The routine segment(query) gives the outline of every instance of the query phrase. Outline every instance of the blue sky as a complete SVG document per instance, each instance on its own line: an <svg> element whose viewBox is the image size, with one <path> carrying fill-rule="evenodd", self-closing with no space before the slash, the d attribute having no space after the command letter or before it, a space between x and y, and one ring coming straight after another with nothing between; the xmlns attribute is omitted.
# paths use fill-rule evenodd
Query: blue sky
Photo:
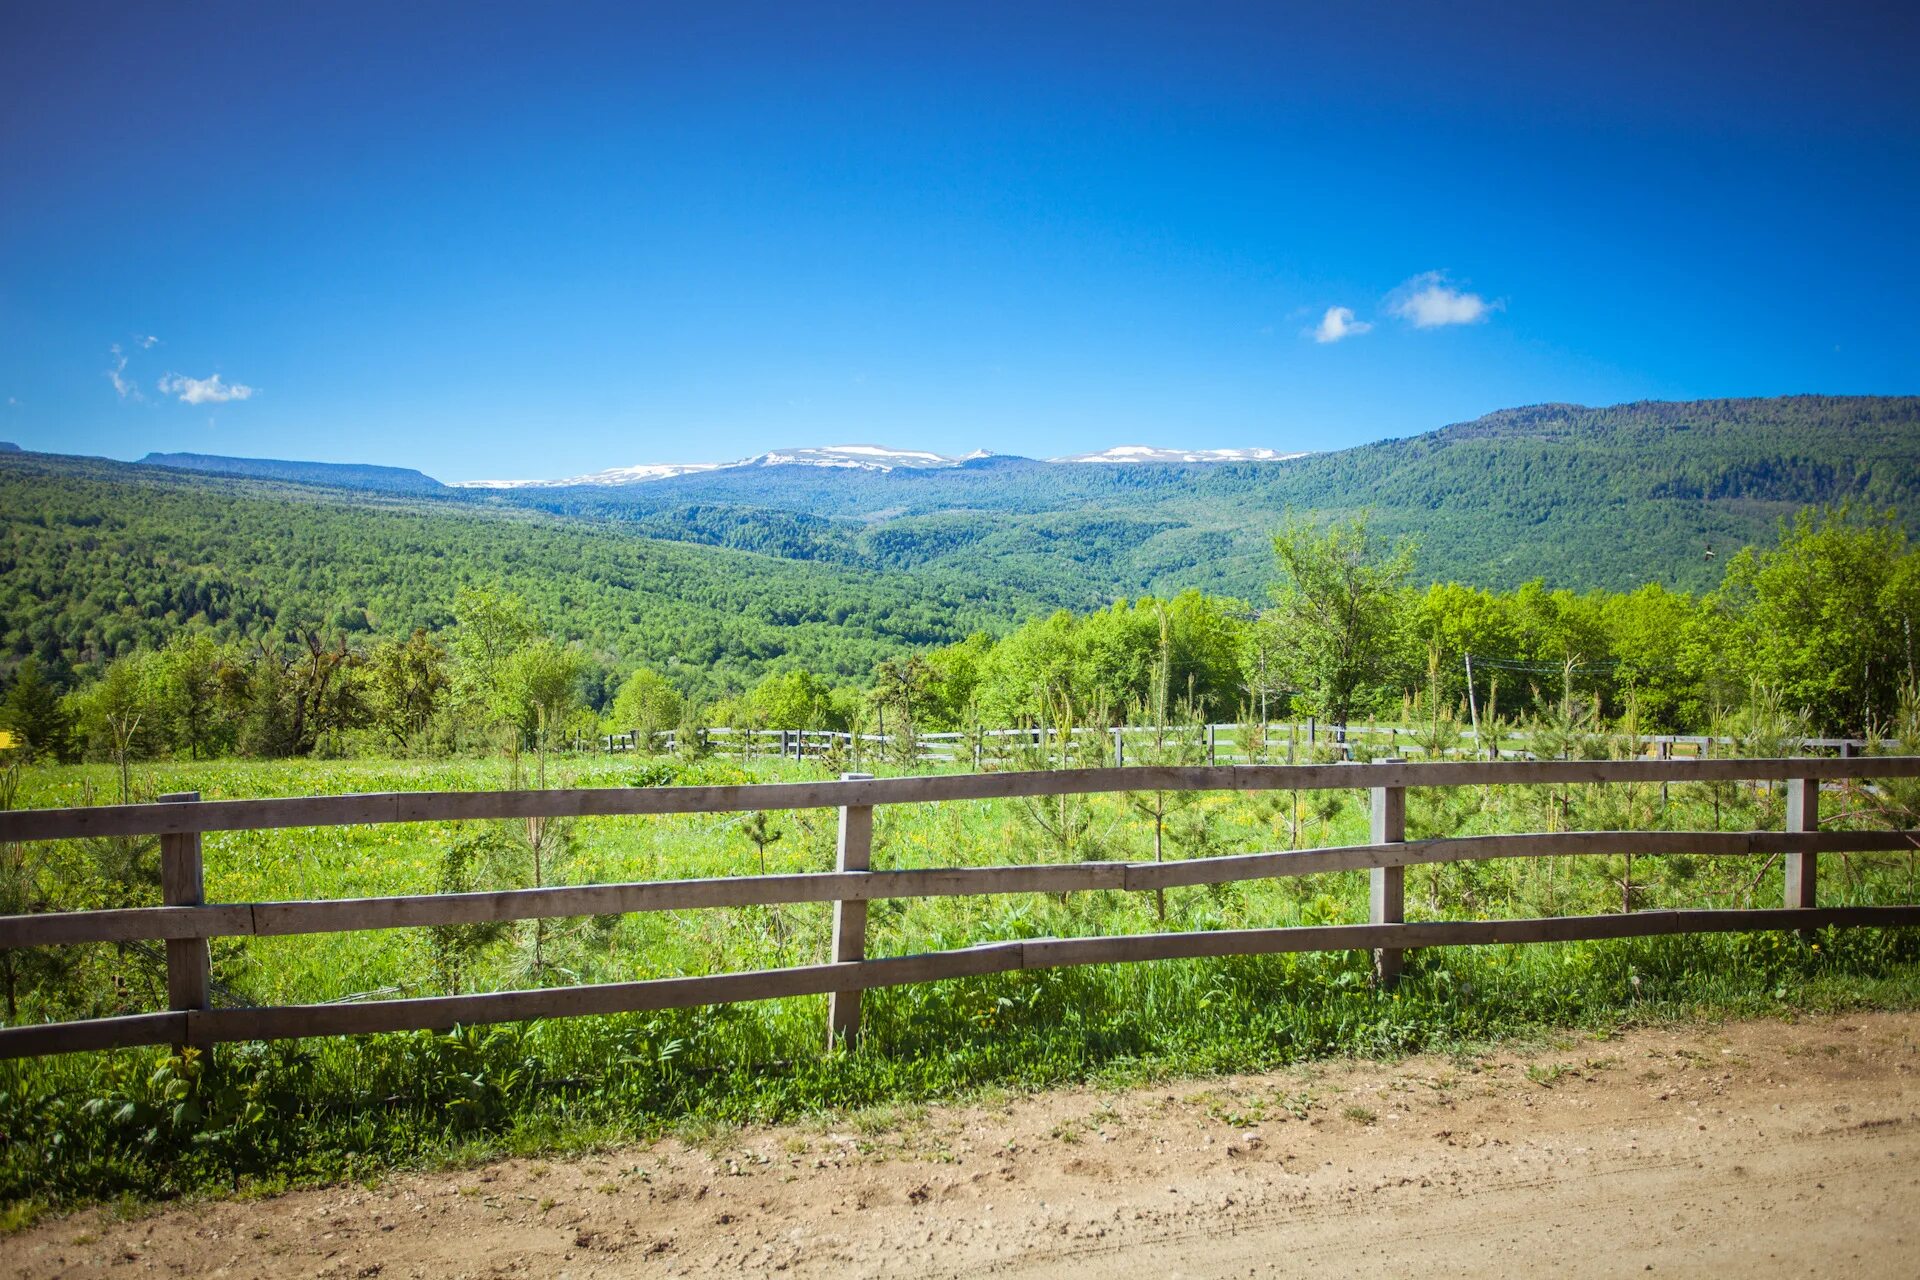
<svg viewBox="0 0 1920 1280"><path fill-rule="evenodd" d="M0 436L30 448L134 457L158 448L416 466L445 479L561 475L638 462L730 459L777 446L857 442L1049 456L1125 443L1322 449L1416 432L1513 404L1780 393L1920 393L1920 91L1905 59L1920 40L1914 7L1617 5L953 7L824 5L438 6L11 3L0 14Z"/></svg>

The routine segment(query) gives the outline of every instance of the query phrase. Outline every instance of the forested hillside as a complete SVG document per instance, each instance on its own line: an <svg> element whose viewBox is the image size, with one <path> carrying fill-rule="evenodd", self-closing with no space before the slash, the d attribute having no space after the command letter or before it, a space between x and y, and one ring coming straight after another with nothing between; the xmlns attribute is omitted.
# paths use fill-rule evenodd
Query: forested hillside
<svg viewBox="0 0 1920 1280"><path fill-rule="evenodd" d="M465 508L617 522L647 536L877 570L955 571L967 578L1085 608L1144 591L1165 594L1193 588L1250 598L1261 593L1269 565L1267 535L1289 513L1323 520L1368 511L1378 532L1416 538L1421 576L1507 589L1536 578L1571 589L1627 590L1647 582L1700 591L1719 581L1718 559L1730 549L1770 539L1779 520L1801 507L1846 502L1893 510L1910 528L1920 514L1920 397L1806 397L1642 403L1600 408L1552 404L1507 410L1428 433L1284 462L1121 465L988 457L949 467L864 470L800 465L731 467L636 484L461 490L401 469L159 454L145 462L204 471L417 496Z"/></svg>
<svg viewBox="0 0 1920 1280"><path fill-rule="evenodd" d="M139 461L144 465L270 480L402 494L443 493L447 487L416 469L362 464L345 464L234 457L193 453L155 453L149 453Z"/></svg>
<svg viewBox="0 0 1920 1280"><path fill-rule="evenodd" d="M847 471L805 467L755 467L703 473L632 486L468 492L472 503L635 522L651 534L767 550L775 554L886 567L963 566L1085 605L1145 590L1162 594L1191 587L1249 597L1261 592L1269 567L1268 535L1287 513L1324 518L1369 510L1380 533L1416 537L1422 577L1506 588L1539 577L1558 587L1626 590L1649 581L1699 591L1719 581L1718 558L1733 548L1770 539L1779 520L1800 507L1851 500L1896 511L1910 528L1920 511L1920 397L1787 397L1592 407L1549 405L1509 410L1423 435L1277 463L1170 465L1062 464L993 457L942 470Z"/></svg>
<svg viewBox="0 0 1920 1280"><path fill-rule="evenodd" d="M988 590L963 575L882 573L653 540L618 527L548 519L529 512L494 513L323 489L187 474L133 465L24 453L0 458L0 611L8 667L32 654L55 676L143 647L157 648L182 628L203 627L220 639L294 636L301 632L401 634L448 625L457 589L501 581L531 604L557 636L582 641L610 667L640 661L668 670L689 690L717 692L749 682L771 666L794 663L815 670L862 676L881 658L909 647L952 642L981 627L998 627L1049 603L1009 583Z"/></svg>

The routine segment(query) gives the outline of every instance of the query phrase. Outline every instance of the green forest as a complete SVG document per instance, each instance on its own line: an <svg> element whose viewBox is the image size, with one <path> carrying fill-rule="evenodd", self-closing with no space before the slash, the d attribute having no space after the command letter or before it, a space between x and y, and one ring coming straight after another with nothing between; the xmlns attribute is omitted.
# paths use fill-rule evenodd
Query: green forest
<svg viewBox="0 0 1920 1280"><path fill-rule="evenodd" d="M8 667L32 655L57 684L84 682L114 658L163 646L188 629L245 647L361 640L448 627L461 586L502 584L533 606L561 639L582 644L602 667L639 662L668 669L689 692L723 692L783 663L853 677L895 651L959 640L979 629L1001 627L1046 602L1017 588L993 588L956 574L893 574L653 540L606 525L521 514L473 514L363 494L184 474L120 464L20 454L0 458L0 610Z"/></svg>
<svg viewBox="0 0 1920 1280"><path fill-rule="evenodd" d="M852 590L854 583L748 556L610 538L590 550L549 525L475 522L483 538L456 553L425 541L445 517L302 506L299 521L249 527L247 497L210 509L159 488L139 509L174 530L173 543L141 547L140 521L65 525L48 513L16 523L18 550L40 531L95 547L87 563L120 567L75 598L51 601L13 640L15 659L0 718L28 754L59 760L443 754L540 746L611 732L703 726L910 732L1032 725L1068 728L1313 716L1342 725L1358 718L1523 726L1556 707L1597 729L1624 725L1636 732L1720 732L1738 715L1784 717L1802 735L1879 733L1916 685L1912 619L1920 613L1920 557L1893 516L1846 507L1801 511L1772 546L1729 554L1719 586L1699 596L1651 584L1629 593L1556 591L1537 581L1503 592L1453 583L1415 585L1416 544L1383 537L1364 520L1289 523L1273 536L1270 590L1257 603L1187 591L1169 598L1137 597L1084 613L1033 610L1016 626L970 605ZM309 601L343 589L342 562L319 552L329 534L380 557L377 587L348 586L354 605L317 611ZM251 556L259 577L240 590L228 574L179 572L214 555ZM808 572L851 594L808 601L784 574ZM573 578L540 575L565 554L586 555ZM623 591L600 572L647 574L650 589ZM30 594L37 579L13 564L8 589ZM734 630L787 641L755 653ZM727 610L749 600L758 616L735 628ZM600 623L586 639L556 622ZM446 575L453 598L439 606L436 573ZM790 591L790 615L767 589ZM512 536L522 555L487 539Z"/></svg>

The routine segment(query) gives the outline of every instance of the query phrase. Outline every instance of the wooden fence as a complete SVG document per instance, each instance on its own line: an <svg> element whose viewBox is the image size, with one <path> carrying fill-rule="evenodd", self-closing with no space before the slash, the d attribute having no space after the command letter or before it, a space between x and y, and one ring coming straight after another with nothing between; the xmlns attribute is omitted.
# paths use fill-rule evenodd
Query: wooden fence
<svg viewBox="0 0 1920 1280"><path fill-rule="evenodd" d="M1059 731L1032 726L923 733L851 733L838 730L711 727L663 730L647 735L647 749L672 755L681 749L683 734L696 734L703 749L746 758L898 758L910 752L919 763L971 765L975 769L1021 753L1060 751ZM1248 724L1229 722L1160 727L1134 726L1077 729L1072 735L1080 756L1094 751L1120 768L1140 753L1142 742L1186 739L1207 764L1293 762L1299 753L1321 747L1349 760L1379 756L1425 756L1417 726L1365 723L1336 726L1307 721ZM1735 747L1734 739L1707 735L1642 735L1641 748L1657 758L1707 756ZM1462 727L1452 753L1459 758L1534 759L1522 732L1502 733L1482 747L1479 731ZM591 740L606 755L640 751L643 731L634 729L589 739L578 735L566 744L575 751L587 750ZM1803 738L1791 744L1796 754L1836 754L1845 759L1862 753L1868 743L1854 738Z"/></svg>
<svg viewBox="0 0 1920 1280"><path fill-rule="evenodd" d="M1817 854L1917 849L1920 831L1819 832L1821 783L1920 776L1920 756L1854 758L1423 762L1289 766L1130 767L717 786L374 794L217 801L179 793L149 804L0 812L0 842L157 834L161 840L164 906L0 917L0 947L165 941L169 1010L121 1017L0 1028L0 1058L119 1047L366 1033L828 994L830 1045L858 1031L861 992L873 988L1052 966L1309 951L1372 950L1380 979L1391 983L1408 948L1835 926L1920 925L1920 905L1817 908ZM203 833L380 823L824 809L840 809L837 868L823 872L322 901L206 903L201 855ZM832 955L826 963L771 970L469 995L268 1008L212 1008L208 940L781 903L834 903ZM1368 789L1372 828L1367 845L1211 857L1175 862L1101 862L873 871L869 865L875 805L1148 791L1242 791ZM1353 870L1370 872L1369 924L1010 940L927 954L866 958L866 904L873 899L1100 890L1131 892ZM1595 916L1405 923L1403 873L1411 865L1494 858L1626 854L1785 857L1785 901L1780 909L1667 909ZM1756 782L1784 783L1788 802L1783 832L1575 832L1406 840L1406 788L1528 784Z"/></svg>

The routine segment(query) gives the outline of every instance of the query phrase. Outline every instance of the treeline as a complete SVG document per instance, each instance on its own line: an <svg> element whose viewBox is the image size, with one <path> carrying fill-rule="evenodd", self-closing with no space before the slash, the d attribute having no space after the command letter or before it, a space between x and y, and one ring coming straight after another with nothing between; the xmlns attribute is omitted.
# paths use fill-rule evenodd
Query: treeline
<svg viewBox="0 0 1920 1280"><path fill-rule="evenodd" d="M1589 719L1656 732L1703 732L1759 699L1789 715L1807 734L1862 735L1884 727L1917 680L1915 623L1920 620L1920 557L1893 516L1844 507L1800 512L1771 550L1742 549L1726 557L1719 587L1700 596L1652 584L1628 593L1552 591L1536 580L1504 593L1452 583L1415 587L1413 544L1381 539L1362 519L1319 526L1294 522L1274 537L1276 578L1269 600L1256 607L1191 591L1168 600L1140 599L1082 616L1063 612L1029 622L997 641L983 635L882 667L871 688L875 698L935 730L1073 719L1104 724L1165 718L1161 709L1218 722L1314 715L1332 723L1422 715L1497 716L1517 723L1576 702ZM776 724L756 692L730 707L736 723ZM788 699L769 700L790 715Z"/></svg>
<svg viewBox="0 0 1920 1280"><path fill-rule="evenodd" d="M457 589L499 585L524 599L557 637L582 646L597 669L642 663L670 672L678 687L708 699L750 684L772 667L801 666L844 680L863 678L882 657L1001 627L1053 600L941 570L910 575L653 540L620 527L515 514L493 514L396 498L171 472L159 468L27 454L0 457L0 680L31 656L46 680L65 690L92 682L116 659L166 648L181 632L201 632L244 651L305 650L310 635L331 648L344 636L350 649L454 627Z"/></svg>
<svg viewBox="0 0 1920 1280"><path fill-rule="evenodd" d="M15 747L33 756L60 759L214 758L233 755L273 757L358 754L406 755L545 748L568 734L594 731L593 704L604 701L604 675L577 644L566 644L547 632L525 600L487 589L462 589L456 597L454 625L438 633L420 629L403 638L362 639L310 630L298 642L275 645L218 640L204 630L182 631L159 649L135 651L109 662L98 679L62 694L31 657L20 665L0 707L0 724L15 736Z"/></svg>
<svg viewBox="0 0 1920 1280"><path fill-rule="evenodd" d="M97 678L62 690L33 657L20 664L0 706L0 722L27 752L59 759L433 753L538 748L579 735L703 726L901 732L1035 724L1098 725L1317 716L1331 723L1414 716L1481 717L1515 723L1577 705L1586 721L1672 732L1701 732L1758 699L1809 733L1864 735L1884 724L1916 681L1914 621L1920 614L1920 557L1893 518L1844 507L1800 513L1771 550L1745 549L1728 557L1719 587L1700 597L1651 584L1631 593L1553 591L1536 582L1506 593L1452 584L1415 587L1413 545L1383 540L1360 519L1320 526L1292 522L1274 537L1275 583L1261 606L1190 591L1166 599L1143 597L1082 615L1060 610L995 637L988 633L879 660L862 680L795 666L713 698L647 662L615 662L556 634L531 603L499 588L460 588L448 625L383 638L315 626L281 641L222 639L206 628L183 627L156 648L137 648L105 664Z"/></svg>

